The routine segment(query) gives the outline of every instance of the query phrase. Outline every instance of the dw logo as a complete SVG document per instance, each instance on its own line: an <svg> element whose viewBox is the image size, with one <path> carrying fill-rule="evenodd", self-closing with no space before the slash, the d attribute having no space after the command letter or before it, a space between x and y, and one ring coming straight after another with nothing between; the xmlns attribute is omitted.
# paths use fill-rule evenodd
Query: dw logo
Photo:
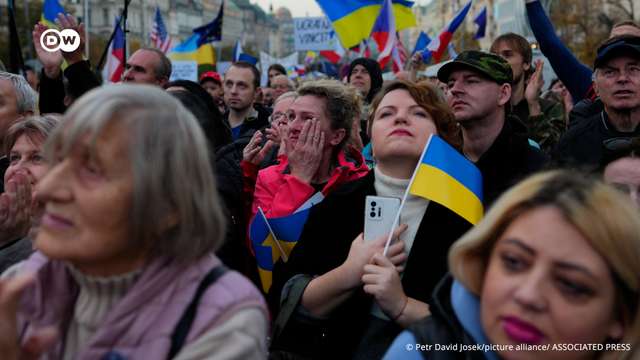
<svg viewBox="0 0 640 360"><path fill-rule="evenodd" d="M72 52L78 49L80 45L80 36L77 31L70 29L65 29L61 31L54 29L48 29L41 34L40 43L44 51L53 52L60 50L67 52Z"/></svg>

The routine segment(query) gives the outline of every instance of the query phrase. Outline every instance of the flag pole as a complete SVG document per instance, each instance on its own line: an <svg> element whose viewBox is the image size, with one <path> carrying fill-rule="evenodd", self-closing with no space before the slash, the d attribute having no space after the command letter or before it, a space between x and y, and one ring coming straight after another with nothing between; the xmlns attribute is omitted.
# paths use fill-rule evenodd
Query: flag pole
<svg viewBox="0 0 640 360"><path fill-rule="evenodd" d="M394 230L398 225L401 212L404 206L408 196L411 187L415 179L418 170L421 164L425 154L434 135L431 134L424 148L416 166L410 180L408 185L405 191L399 208L395 217L387 240L384 248L383 255L386 256L392 239Z"/></svg>
<svg viewBox="0 0 640 360"><path fill-rule="evenodd" d="M90 28L89 7L88 9L89 4L89 0L84 0L83 7L83 12L85 36L85 55L88 60L90 57Z"/></svg>
<svg viewBox="0 0 640 360"><path fill-rule="evenodd" d="M266 217L266 216L261 208L262 207L258 207L258 210L260 214L263 218L264 219L268 229L272 236L273 236L274 242L279 251L284 262L288 262L288 258L286 254L279 243L279 242Z"/></svg>

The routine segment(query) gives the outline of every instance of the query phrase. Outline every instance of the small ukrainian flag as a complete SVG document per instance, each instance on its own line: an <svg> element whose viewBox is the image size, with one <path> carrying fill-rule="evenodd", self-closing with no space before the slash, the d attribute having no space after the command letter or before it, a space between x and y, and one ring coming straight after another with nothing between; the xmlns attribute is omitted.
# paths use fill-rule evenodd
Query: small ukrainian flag
<svg viewBox="0 0 640 360"><path fill-rule="evenodd" d="M45 0L41 16L41 22L46 25L50 28L57 28L55 21L57 18L58 13L66 13L65 9L61 6L58 0Z"/></svg>
<svg viewBox="0 0 640 360"><path fill-rule="evenodd" d="M428 141L420 163L416 169L410 188L410 193L436 202L450 209L474 225L478 223L483 217L483 187L482 174L476 166L438 136L432 135Z"/></svg>

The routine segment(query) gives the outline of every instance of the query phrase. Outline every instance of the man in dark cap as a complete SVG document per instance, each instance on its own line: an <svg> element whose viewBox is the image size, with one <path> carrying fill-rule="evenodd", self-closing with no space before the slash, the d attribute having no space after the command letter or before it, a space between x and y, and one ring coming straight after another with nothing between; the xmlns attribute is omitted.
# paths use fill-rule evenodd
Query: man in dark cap
<svg viewBox="0 0 640 360"><path fill-rule="evenodd" d="M589 169L594 169L602 162L603 152L616 144L615 139L622 139L640 136L640 37L627 35L623 35L606 40L598 49L594 65L594 88L604 107L602 111L578 121L577 125L569 129L561 138L552 156L559 165L583 167Z"/></svg>
<svg viewBox="0 0 640 360"><path fill-rule="evenodd" d="M479 51L466 51L461 53L451 62L444 65L438 72L438 79L448 85L447 97L449 105L461 127L464 140L463 150L466 157L473 161L480 170L483 176L484 206L488 207L501 193L527 175L539 169L544 165L546 158L543 153L529 144L526 130L521 122L509 115L513 76L511 68L505 59L497 55Z"/></svg>

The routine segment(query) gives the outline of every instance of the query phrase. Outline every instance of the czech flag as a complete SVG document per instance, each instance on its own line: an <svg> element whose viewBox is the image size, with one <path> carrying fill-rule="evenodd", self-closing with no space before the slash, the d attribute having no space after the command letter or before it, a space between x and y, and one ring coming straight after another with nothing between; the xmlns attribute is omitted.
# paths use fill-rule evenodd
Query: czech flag
<svg viewBox="0 0 640 360"><path fill-rule="evenodd" d="M119 20L117 17L115 22L116 30L113 40L110 45L106 62L103 68L102 73L103 83L113 83L120 82L124 71L125 60L124 57L125 40L123 31L119 25Z"/></svg>
<svg viewBox="0 0 640 360"><path fill-rule="evenodd" d="M348 49L358 45L363 40L369 38L371 31L383 5L386 0L315 0L331 22L343 46ZM396 24L396 32L411 27L416 26L416 20L411 8L414 2L406 0L392 0L392 6Z"/></svg>
<svg viewBox="0 0 640 360"><path fill-rule="evenodd" d="M470 9L472 1L469 1L456 15L449 23L441 32L438 37L434 38L427 47L436 63L440 61L441 58L453 36L458 27L461 25Z"/></svg>
<svg viewBox="0 0 640 360"><path fill-rule="evenodd" d="M483 185L482 174L476 166L438 136L432 134L423 152L421 160L416 169L410 187L410 193L436 202L453 211L474 225L478 223L483 217Z"/></svg>
<svg viewBox="0 0 640 360"><path fill-rule="evenodd" d="M378 16L371 32L371 36L377 44L379 52L378 58L381 68L383 68L391 57L396 41L396 34L395 17L392 10L392 4L391 0L384 0Z"/></svg>

